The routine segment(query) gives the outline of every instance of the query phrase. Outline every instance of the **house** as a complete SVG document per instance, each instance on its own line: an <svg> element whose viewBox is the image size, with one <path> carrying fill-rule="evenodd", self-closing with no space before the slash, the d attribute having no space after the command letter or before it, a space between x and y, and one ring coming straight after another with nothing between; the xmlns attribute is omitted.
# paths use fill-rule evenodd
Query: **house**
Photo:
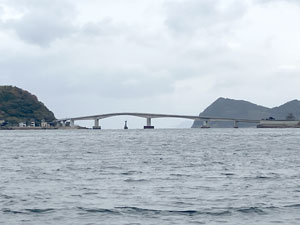
<svg viewBox="0 0 300 225"><path fill-rule="evenodd" d="M26 127L26 122L20 122L19 125L19 127Z"/></svg>
<svg viewBox="0 0 300 225"><path fill-rule="evenodd" d="M42 120L41 123L41 127L44 128L49 128L50 126L50 124L47 124L49 123L44 120Z"/></svg>

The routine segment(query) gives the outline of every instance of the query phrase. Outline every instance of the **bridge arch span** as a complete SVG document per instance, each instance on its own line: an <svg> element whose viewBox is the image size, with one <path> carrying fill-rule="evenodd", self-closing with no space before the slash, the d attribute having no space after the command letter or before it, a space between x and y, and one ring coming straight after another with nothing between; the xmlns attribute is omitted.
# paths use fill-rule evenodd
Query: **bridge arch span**
<svg viewBox="0 0 300 225"><path fill-rule="evenodd" d="M143 127L146 129L153 129L154 127L151 123L152 119L159 118L177 118L195 120L200 120L204 121L204 127L209 127L209 122L212 121L232 121L234 125L234 127L237 127L237 123L240 122L255 123L259 123L259 120L238 119L234 118L211 117L197 116L184 115L168 114L146 113L144 113L126 112L123 112L119 113L113 113L103 114L88 116L76 117L60 119L56 120L56 122L60 122L65 123L66 121L70 121L70 126L75 126L75 121L88 120L94 120L94 129L101 129L99 122L102 119L119 116L131 116L145 118L146 120L146 126Z"/></svg>

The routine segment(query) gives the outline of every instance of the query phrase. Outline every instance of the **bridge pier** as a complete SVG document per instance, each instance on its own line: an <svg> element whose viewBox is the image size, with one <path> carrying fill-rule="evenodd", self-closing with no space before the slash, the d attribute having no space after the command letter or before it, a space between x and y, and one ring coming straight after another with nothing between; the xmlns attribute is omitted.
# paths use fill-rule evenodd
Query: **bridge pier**
<svg viewBox="0 0 300 225"><path fill-rule="evenodd" d="M95 119L94 122L93 130L94 129L101 129L101 126L99 124L99 119Z"/></svg>
<svg viewBox="0 0 300 225"><path fill-rule="evenodd" d="M143 129L154 129L154 126L151 125L151 117L149 118L147 118L147 125L143 127L145 128Z"/></svg>
<svg viewBox="0 0 300 225"><path fill-rule="evenodd" d="M205 120L204 119L203 124L201 128L210 128L210 124L208 123L211 121L207 120Z"/></svg>
<svg viewBox="0 0 300 225"><path fill-rule="evenodd" d="M71 119L70 122L70 127L74 128L75 126L75 121Z"/></svg>
<svg viewBox="0 0 300 225"><path fill-rule="evenodd" d="M234 121L234 126L232 127L237 128L238 128L238 121Z"/></svg>

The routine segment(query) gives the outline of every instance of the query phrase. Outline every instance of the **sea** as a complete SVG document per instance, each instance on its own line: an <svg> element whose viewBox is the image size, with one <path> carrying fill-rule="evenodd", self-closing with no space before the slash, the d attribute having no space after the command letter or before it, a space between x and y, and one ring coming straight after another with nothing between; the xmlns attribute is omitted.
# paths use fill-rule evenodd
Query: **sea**
<svg viewBox="0 0 300 225"><path fill-rule="evenodd" d="M166 129L144 130L55 130L33 131L0 131L0 224L44 225L42 224L69 225L84 224L88 225L99 224L150 224L228 224L232 225L263 224L300 224L300 129L244 129Z"/></svg>

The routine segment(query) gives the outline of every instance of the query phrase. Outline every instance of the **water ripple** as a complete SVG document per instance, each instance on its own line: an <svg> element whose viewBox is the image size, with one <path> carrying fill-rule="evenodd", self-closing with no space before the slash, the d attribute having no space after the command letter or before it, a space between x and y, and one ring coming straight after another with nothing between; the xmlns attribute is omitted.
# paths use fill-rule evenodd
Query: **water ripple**
<svg viewBox="0 0 300 225"><path fill-rule="evenodd" d="M111 130L92 131L88 130L64 131L60 130L46 131L0 131L0 172L0 224L24 224L29 225L52 224L93 224L98 223L115 225L120 224L244 224L299 224L300 192L300 153L299 149L300 137L300 129L269 129L265 130L253 129L213 129L161 130L152 131L130 130L125 131Z"/></svg>

